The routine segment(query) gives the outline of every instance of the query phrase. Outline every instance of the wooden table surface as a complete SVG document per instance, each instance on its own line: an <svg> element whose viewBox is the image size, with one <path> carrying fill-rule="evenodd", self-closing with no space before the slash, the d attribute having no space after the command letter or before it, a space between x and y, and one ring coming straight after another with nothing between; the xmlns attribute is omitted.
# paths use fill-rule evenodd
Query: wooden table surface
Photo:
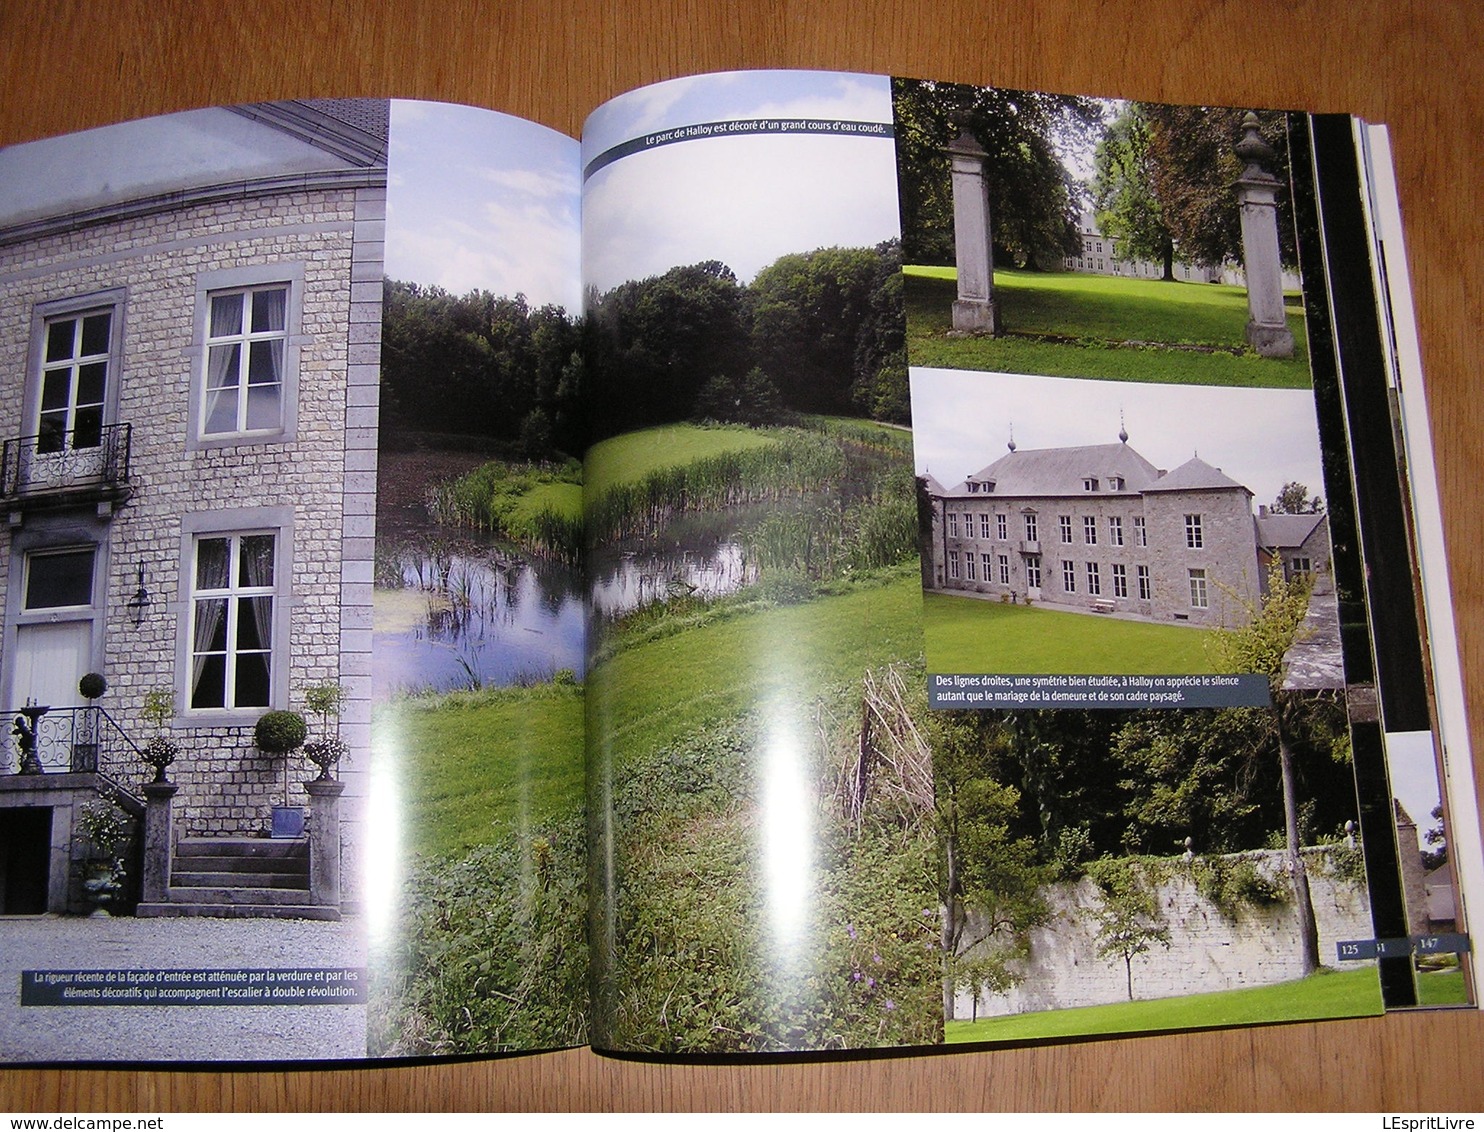
<svg viewBox="0 0 1484 1132"><path fill-rule="evenodd" d="M1418 310L1476 752L1484 750L1484 563L1479 484L1484 475L1484 367L1478 341L1484 321L1484 7L1475 0L1022 0L1016 3L760 0L556 0L548 3L274 0L199 5L183 0L118 0L105 4L5 0L0 5L0 144L188 107L304 96L395 96L471 103L521 115L575 135L586 112L608 96L646 83L700 71L771 67L853 70L1179 102L1275 106L1350 112L1391 125ZM1484 1013L1450 1012L925 1056L726 1064L672 1064L603 1058L586 1051L412 1067L250 1071L59 1068L0 1070L0 1110L40 1112L325 1109L1354 1109L1386 1111L1484 1109Z"/></svg>

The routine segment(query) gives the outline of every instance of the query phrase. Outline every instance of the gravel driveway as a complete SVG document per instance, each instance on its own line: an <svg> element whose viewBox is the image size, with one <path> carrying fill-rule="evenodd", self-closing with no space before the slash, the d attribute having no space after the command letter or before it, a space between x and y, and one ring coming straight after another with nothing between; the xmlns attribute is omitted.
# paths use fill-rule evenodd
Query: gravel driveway
<svg viewBox="0 0 1484 1132"><path fill-rule="evenodd" d="M40 916L0 918L0 1062L282 1060L361 1057L365 1055L365 1006L355 1005L20 1006L22 970L172 969L292 969L366 966L362 925L356 918L336 923L297 920Z"/></svg>

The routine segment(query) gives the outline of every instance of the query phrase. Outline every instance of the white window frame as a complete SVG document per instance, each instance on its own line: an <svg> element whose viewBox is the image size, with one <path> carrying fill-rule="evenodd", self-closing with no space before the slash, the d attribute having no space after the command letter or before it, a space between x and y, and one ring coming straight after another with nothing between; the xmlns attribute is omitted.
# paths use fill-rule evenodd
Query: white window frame
<svg viewBox="0 0 1484 1132"><path fill-rule="evenodd" d="M981 540L987 540L991 539L991 517L989 513L981 513L979 527Z"/></svg>
<svg viewBox="0 0 1484 1132"><path fill-rule="evenodd" d="M1204 568L1189 568L1188 573L1191 609L1209 609L1208 579Z"/></svg>
<svg viewBox="0 0 1484 1132"><path fill-rule="evenodd" d="M202 724L242 725L255 722L264 711L288 707L290 652L290 608L292 601L293 553L293 507L263 507L192 513L182 516L177 615L176 693L183 719ZM224 707L193 707L194 638L197 601L204 595L196 590L197 547L204 540L270 534L275 536L273 578L271 587L210 591L210 597L229 597L227 668L224 678ZM238 705L233 702L233 611L244 597L271 596L273 600L270 623L268 704L264 705Z"/></svg>
<svg viewBox="0 0 1484 1132"><path fill-rule="evenodd" d="M1152 581L1149 567L1145 565L1136 565L1136 574L1139 599L1145 601L1152 600Z"/></svg>
<svg viewBox="0 0 1484 1132"><path fill-rule="evenodd" d="M965 553L965 562L966 580L972 582L977 581L977 567L975 554L971 551Z"/></svg>
<svg viewBox="0 0 1484 1132"><path fill-rule="evenodd" d="M1076 569L1075 562L1065 559L1062 563L1062 579L1064 592L1070 594L1076 592Z"/></svg>
<svg viewBox="0 0 1484 1132"><path fill-rule="evenodd" d="M1093 596L1101 596L1101 582L1099 564L1091 561L1086 564L1088 593Z"/></svg>
<svg viewBox="0 0 1484 1132"><path fill-rule="evenodd" d="M1111 565L1113 597L1120 599L1127 599L1128 593L1126 566L1120 563L1115 563Z"/></svg>
<svg viewBox="0 0 1484 1132"><path fill-rule="evenodd" d="M998 562L998 571L1000 584L1005 585L1010 585L1010 568L1008 555L1002 554L997 556Z"/></svg>
<svg viewBox="0 0 1484 1132"><path fill-rule="evenodd" d="M1204 549L1204 544L1202 514L1198 513L1187 513L1184 517L1187 549Z"/></svg>
<svg viewBox="0 0 1484 1132"><path fill-rule="evenodd" d="M1124 545L1124 536L1121 516L1108 516L1109 530L1109 540L1111 545L1120 547Z"/></svg>
<svg viewBox="0 0 1484 1132"><path fill-rule="evenodd" d="M1073 543L1073 533L1072 520L1070 515L1058 515L1059 524L1060 540L1063 545L1070 545Z"/></svg>
<svg viewBox="0 0 1484 1132"><path fill-rule="evenodd" d="M1041 560L1039 555L1027 555L1024 560L1028 587L1032 589L1039 589L1041 585Z"/></svg>
<svg viewBox="0 0 1484 1132"><path fill-rule="evenodd" d="M1084 516L1083 521L1084 545L1096 545L1098 540L1097 537L1097 521L1095 516Z"/></svg>
<svg viewBox="0 0 1484 1132"><path fill-rule="evenodd" d="M1023 512L1024 527L1026 536L1025 541L1029 543L1039 543L1038 530L1038 516L1036 512Z"/></svg>
<svg viewBox="0 0 1484 1132"><path fill-rule="evenodd" d="M961 570L958 550L950 550L948 554L949 577L956 580L961 577Z"/></svg>
<svg viewBox="0 0 1484 1132"><path fill-rule="evenodd" d="M1147 526L1144 516L1134 516L1133 520L1134 532L1134 542L1136 547L1147 547L1148 543L1147 538Z"/></svg>
<svg viewBox="0 0 1484 1132"><path fill-rule="evenodd" d="M201 273L196 279L195 330L191 349L194 369L189 410L188 451L243 444L286 443L297 439L300 357L301 348L313 340L303 334L304 270L303 263L273 263ZM216 339L210 338L210 312L213 298L236 293L248 294L280 288L286 289L284 331L252 333L245 324L242 334ZM246 429L245 406L248 355L247 342L280 338L283 342L279 421L270 428ZM207 387L211 345L237 341L243 344L239 367L237 429L220 432L206 433Z"/></svg>
<svg viewBox="0 0 1484 1132"><path fill-rule="evenodd" d="M101 408L101 427L105 430L117 420L119 376L122 366L123 319L126 293L122 287L38 304L33 309L23 418L26 435L39 436L44 378L46 367L46 346L50 326L61 321L106 312L110 315L108 351L94 358L105 362L104 392ZM71 437L75 423L76 375L72 380L66 435ZM74 451L70 439L60 451ZM73 358L73 364L81 364L80 358Z"/></svg>
<svg viewBox="0 0 1484 1132"><path fill-rule="evenodd" d="M948 511L947 516L948 536L952 538L957 538L959 534L958 512Z"/></svg>

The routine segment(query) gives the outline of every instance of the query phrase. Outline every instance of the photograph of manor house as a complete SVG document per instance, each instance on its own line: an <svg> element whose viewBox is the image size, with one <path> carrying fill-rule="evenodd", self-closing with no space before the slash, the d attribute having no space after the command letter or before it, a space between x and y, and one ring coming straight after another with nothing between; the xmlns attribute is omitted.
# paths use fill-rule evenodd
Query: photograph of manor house
<svg viewBox="0 0 1484 1132"><path fill-rule="evenodd" d="M924 560L924 588L1046 603L1101 613L1228 628L1241 626L1259 605L1269 562L1280 561L1286 577L1312 576L1317 590L1330 584L1328 533L1322 514L1270 515L1266 503L1253 510L1253 492L1229 475L1195 455L1174 469L1157 468L1129 444L1126 430L1115 443L1029 450L1009 441L1007 454L950 488L924 477L931 512L930 557Z"/></svg>
<svg viewBox="0 0 1484 1132"><path fill-rule="evenodd" d="M913 368L911 372L927 662L931 673L1222 673L1228 631L1243 629L1274 599L1274 587L1306 595L1309 614L1295 634L1290 669L1310 687L1338 686L1340 658L1335 596L1314 401L1307 390L1131 383Z"/></svg>
<svg viewBox="0 0 1484 1132"><path fill-rule="evenodd" d="M4 599L0 651L0 913L85 912L98 896L111 910L150 915L339 917L354 875L347 855L361 783L304 784L316 770L291 743L285 755L254 734L260 718L274 709L308 715L309 740L344 739L353 755L367 745L376 414L388 112L385 102L311 100L187 111L0 150L0 507L0 595ZM305 694L330 688L339 710L313 714Z"/></svg>

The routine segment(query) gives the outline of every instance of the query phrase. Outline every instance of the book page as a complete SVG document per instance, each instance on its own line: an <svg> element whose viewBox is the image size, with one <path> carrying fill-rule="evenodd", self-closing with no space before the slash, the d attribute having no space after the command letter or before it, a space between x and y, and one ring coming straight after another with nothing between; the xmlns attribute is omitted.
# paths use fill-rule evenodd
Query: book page
<svg viewBox="0 0 1484 1132"><path fill-rule="evenodd" d="M0 758L1 1061L312 1060L557 1048L586 1040L583 762L584 591L578 574L581 485L573 423L579 341L577 143L529 123L471 108L383 101L310 100L188 112L0 150L0 286L5 290L6 434L0 486L10 517L0 558L6 606L0 668L8 730Z"/></svg>
<svg viewBox="0 0 1484 1132"><path fill-rule="evenodd" d="M636 1051L721 1052L994 1041L1379 1012L1384 1006L1468 1001L1467 941L1388 878L1423 872L1437 840L1403 821L1390 784L1403 752L1377 725L1369 646L1360 550L1348 418L1335 385L1329 304L1304 119L895 81L891 111L845 92L882 89L861 76L753 74L687 79L622 97L592 116L584 136L584 263L597 436L586 467L596 613L589 721L594 849L595 1045ZM890 281L852 291L848 266L873 251L905 265ZM1188 214L1152 225L1154 183L1187 185ZM914 499L898 484L893 426L910 427ZM888 237L852 224L892 198L901 223ZM892 533L896 513L917 527L917 546ZM872 162L888 147L897 165L891 183Z"/></svg>

